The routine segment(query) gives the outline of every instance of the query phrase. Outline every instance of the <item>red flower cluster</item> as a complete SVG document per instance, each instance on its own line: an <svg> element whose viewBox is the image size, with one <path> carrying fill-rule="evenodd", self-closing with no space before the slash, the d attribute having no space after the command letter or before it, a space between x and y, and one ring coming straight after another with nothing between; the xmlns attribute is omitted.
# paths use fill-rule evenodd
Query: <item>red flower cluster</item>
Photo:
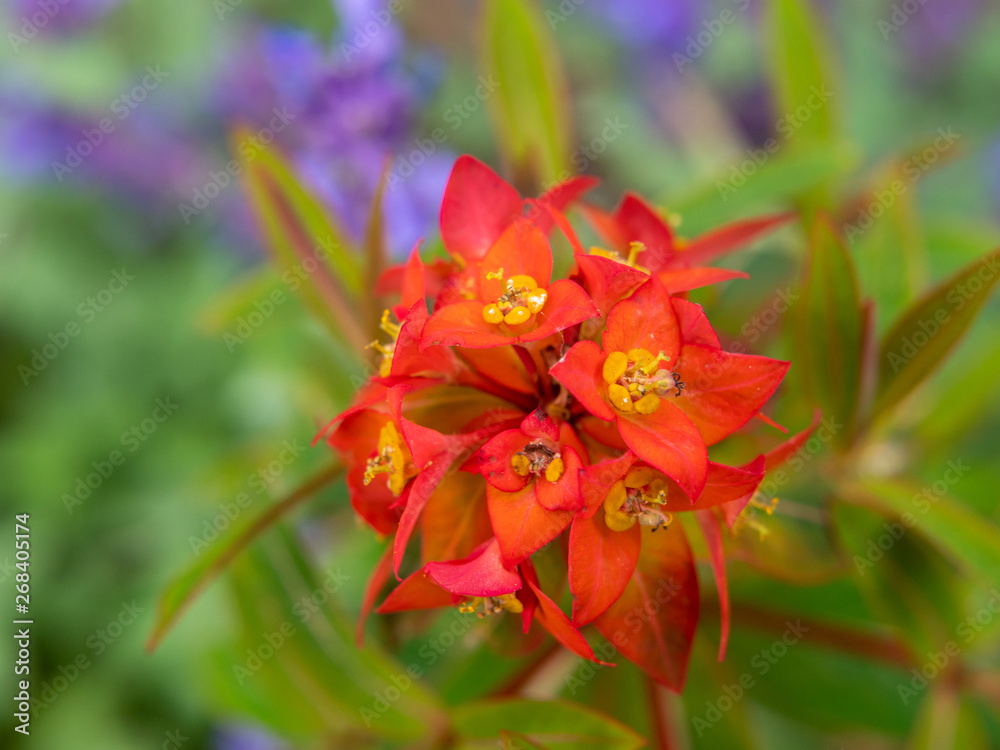
<svg viewBox="0 0 1000 750"><path fill-rule="evenodd" d="M420 534L419 568L401 581L378 608L381 613L449 606L480 614L519 613L526 634L534 620L576 654L597 660L579 628L591 622L620 652L668 687L681 689L699 609L698 583L691 548L673 513L693 512L706 538L726 620L728 615L720 522L733 523L764 477L767 456L735 468L711 462L707 449L757 416L784 376L788 363L724 351L702 310L681 295L688 290L743 274L709 267L708 262L784 222L785 215L743 222L684 243L640 198L629 194L612 214L578 202L596 181L582 176L562 183L537 200L528 200L476 159L461 157L454 168L441 209L441 234L450 259L425 266L417 253L382 279L383 290L397 291L401 302L383 317L382 328L392 339L376 345L383 357L378 374L360 390L355 404L332 422L328 441L344 458L353 508L374 530L395 539L369 585L365 615L393 572L415 565L406 555L410 537ZM559 607L560 581L541 583L531 557L552 544L573 598L571 618ZM567 279L552 280L553 260L547 236L557 226L575 251L575 267ZM577 203L606 246L585 251L564 212Z"/></svg>

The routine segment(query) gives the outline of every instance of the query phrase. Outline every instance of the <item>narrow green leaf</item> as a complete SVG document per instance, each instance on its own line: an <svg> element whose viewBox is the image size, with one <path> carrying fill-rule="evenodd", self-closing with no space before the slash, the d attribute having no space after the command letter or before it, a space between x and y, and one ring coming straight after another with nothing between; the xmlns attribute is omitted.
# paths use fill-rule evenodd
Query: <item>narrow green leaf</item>
<svg viewBox="0 0 1000 750"><path fill-rule="evenodd" d="M291 167L275 147L248 149L242 147L252 136L243 128L234 131L232 151L241 155L244 183L266 240L283 279L300 294L308 307L335 334L360 351L369 340L355 318L356 303L352 299L361 293L361 277L343 234L319 203L300 185Z"/></svg>
<svg viewBox="0 0 1000 750"><path fill-rule="evenodd" d="M236 323L240 317L248 314L254 310L254 302L269 299L278 292L285 294L286 290L272 267L264 265L254 269L225 288L198 312L198 325L208 333L219 333Z"/></svg>
<svg viewBox="0 0 1000 750"><path fill-rule="evenodd" d="M1000 528L984 517L970 510L946 493L893 480L868 479L863 481L847 483L841 489L839 497L846 501L878 509L883 513L898 517L906 528L911 528L925 538L947 558L970 576L981 577L994 582L1000 580ZM955 475L957 482L964 470L960 462L953 462L944 476Z"/></svg>
<svg viewBox="0 0 1000 750"><path fill-rule="evenodd" d="M484 67L491 85L496 81L497 89L485 99L503 154L514 170L519 182L533 181L536 189L557 180L567 165L570 133L565 79L554 41L545 26L533 0L490 0L485 13Z"/></svg>
<svg viewBox="0 0 1000 750"><path fill-rule="evenodd" d="M375 339L379 337L382 306L380 300L376 298L374 290L381 275L386 266L386 250L384 220L384 194L392 164L391 159L387 159L384 164L380 178L373 199L367 224L364 244L365 250L365 288L370 291L360 297L361 304L370 338Z"/></svg>
<svg viewBox="0 0 1000 750"><path fill-rule="evenodd" d="M1000 277L1000 250L996 250L963 268L931 290L909 308L888 332L882 342L879 358L879 380L873 415L880 415L897 404L924 380L944 359L973 321Z"/></svg>
<svg viewBox="0 0 1000 750"><path fill-rule="evenodd" d="M802 300L797 315L799 350L796 363L801 365L809 394L826 415L844 423L847 427L836 436L839 441L848 441L853 433L860 394L865 337L866 319L860 302L856 274L852 258L826 216L816 218L810 234L810 245L804 271Z"/></svg>
<svg viewBox="0 0 1000 750"><path fill-rule="evenodd" d="M475 702L454 709L453 719L456 732L466 740L484 740L482 747L496 747L502 733L519 736L546 748L569 750L588 748L616 750L631 750L645 745L644 739L624 725L594 710L565 700L549 701L536 701L516 699Z"/></svg>
<svg viewBox="0 0 1000 750"><path fill-rule="evenodd" d="M794 130L794 139L830 142L835 139L837 125L835 111L837 89L832 76L829 53L823 29L809 0L769 0L767 7L767 33L765 40L768 51L769 72L777 103L777 110L783 117L787 127Z"/></svg>
<svg viewBox="0 0 1000 750"><path fill-rule="evenodd" d="M153 651L196 597L252 542L300 503L331 483L342 474L343 468L338 465L332 465L305 482L283 499L271 506L230 535L226 540L219 540L203 557L197 558L190 568L176 578L161 595L153 628L146 645L148 651Z"/></svg>

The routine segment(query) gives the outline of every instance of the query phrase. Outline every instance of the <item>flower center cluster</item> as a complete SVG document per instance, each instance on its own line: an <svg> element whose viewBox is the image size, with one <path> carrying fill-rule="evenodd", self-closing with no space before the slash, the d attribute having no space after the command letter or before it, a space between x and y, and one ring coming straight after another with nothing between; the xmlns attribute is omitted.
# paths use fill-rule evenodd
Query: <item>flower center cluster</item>
<svg viewBox="0 0 1000 750"><path fill-rule="evenodd" d="M616 251L611 251L597 247L593 247L589 250L589 254L609 259L628 266L648 274L650 273L649 269L637 264L638 255L646 249L644 243L640 242L632 242L630 245L628 256L624 257Z"/></svg>
<svg viewBox="0 0 1000 750"><path fill-rule="evenodd" d="M670 359L661 351L655 356L646 350L637 348L624 352L612 352L605 361L602 372L603 378L607 384L607 395L612 405L621 412L637 412L641 414L653 414L659 407L661 398L674 391L676 396L680 396L685 384L680 381L678 373L659 367L660 363Z"/></svg>
<svg viewBox="0 0 1000 750"><path fill-rule="evenodd" d="M543 476L550 482L556 482L562 477L565 467L563 460L559 454L540 443L530 443L520 452L511 457L511 464L517 474L521 476L532 474L536 476Z"/></svg>
<svg viewBox="0 0 1000 750"><path fill-rule="evenodd" d="M637 522L641 525L653 527L653 531L668 526L672 520L672 514L662 509L667 499L667 487L664 479L655 475L654 471L648 468L641 467L631 469L624 479L617 482L612 486L604 501L605 521L609 528L615 531L624 531L630 528Z"/></svg>
<svg viewBox="0 0 1000 750"><path fill-rule="evenodd" d="M467 600L459 607L459 611L466 614L475 612L478 618L498 614L504 611L515 613L520 613L524 609L522 604L513 593L490 597L473 597Z"/></svg>
<svg viewBox="0 0 1000 750"><path fill-rule="evenodd" d="M401 493L411 475L416 473L412 464L412 459L399 431L391 421L381 428L377 451L372 457L367 460L364 476L364 484L368 485L377 475L388 474L387 485L391 492L397 496Z"/></svg>
<svg viewBox="0 0 1000 750"><path fill-rule="evenodd" d="M516 325L527 322L533 314L540 312L543 308L547 299L547 291L538 287L537 282L529 275L516 275L506 279L504 291L495 302L485 305L483 309L483 317L486 322L493 324L505 323L509 325ZM504 280L503 268L488 274L486 278Z"/></svg>
<svg viewBox="0 0 1000 750"><path fill-rule="evenodd" d="M389 377L391 371L392 359L395 349L396 344L401 328L401 326L390 321L390 311L384 309L380 323L380 329L391 336L390 340L384 344L376 340L371 342L367 347L376 350L383 356L379 366L379 375L382 377Z"/></svg>

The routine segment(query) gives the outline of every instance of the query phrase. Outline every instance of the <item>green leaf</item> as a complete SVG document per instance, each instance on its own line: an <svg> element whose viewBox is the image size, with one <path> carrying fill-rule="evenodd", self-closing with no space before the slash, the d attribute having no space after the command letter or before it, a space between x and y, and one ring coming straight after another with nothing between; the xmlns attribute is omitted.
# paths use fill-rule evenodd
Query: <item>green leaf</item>
<svg viewBox="0 0 1000 750"><path fill-rule="evenodd" d="M505 699L466 704L455 709L453 715L454 729L465 740L483 740L482 744L465 743L465 747L496 747L502 733L513 733L544 748L571 750L587 748L618 750L638 748L645 745L644 739L627 727L601 713L569 701L535 701L519 699Z"/></svg>
<svg viewBox="0 0 1000 750"><path fill-rule="evenodd" d="M819 215L812 228L804 272L802 300L796 317L799 349L795 362L801 366L809 394L822 409L824 414L847 425L835 438L840 442L849 441L853 432L860 398L865 336L867 321L860 302L856 274L852 258L827 218Z"/></svg>
<svg viewBox="0 0 1000 750"><path fill-rule="evenodd" d="M1000 250L995 250L963 268L912 304L886 335L880 347L878 387L873 416L880 415L896 405L924 380L946 356L969 327L1000 277Z"/></svg>
<svg viewBox="0 0 1000 750"><path fill-rule="evenodd" d="M278 292L284 294L286 290L277 276L273 268L265 265L251 271L228 286L199 311L198 324L205 331L216 335L237 322L238 318L246 315L254 310L254 303L271 297Z"/></svg>
<svg viewBox="0 0 1000 750"><path fill-rule="evenodd" d="M766 38L770 78L776 97L777 111L783 115L788 126L793 129L795 139L822 141L829 143L835 139L837 126L834 107L837 91L831 72L829 53L823 30L809 0L769 0L767 7Z"/></svg>
<svg viewBox="0 0 1000 750"><path fill-rule="evenodd" d="M238 128L233 135L232 151L240 155L244 171L243 178L249 197L283 280L300 293L306 305L333 333L361 351L369 340L355 318L356 303L352 300L362 292L361 276L343 233L323 208L299 183L286 159L273 147L264 149L245 128ZM256 143L257 148L246 148L248 143Z"/></svg>
<svg viewBox="0 0 1000 750"><path fill-rule="evenodd" d="M485 13L484 67L490 80L500 85L486 100L503 154L522 184L532 179L537 188L560 179L568 161L570 129L564 75L554 42L544 25L537 8L531 0L490 0Z"/></svg>
<svg viewBox="0 0 1000 750"><path fill-rule="evenodd" d="M331 483L342 474L343 468L338 465L333 465L306 481L286 497L268 508L262 513L245 524L226 539L217 541L205 555L196 559L190 568L176 578L161 595L152 632L145 647L150 652L154 650L187 608L204 589L212 581L252 542L300 503Z"/></svg>
<svg viewBox="0 0 1000 750"><path fill-rule="evenodd" d="M874 508L901 519L904 526L911 527L938 549L944 556L971 576L981 577L994 582L1000 580L1000 529L986 518L969 510L945 492L939 493L933 488L921 487L892 480L870 479L843 484L839 497L853 503ZM960 481L963 470L960 461L947 469L944 476L955 475L955 481Z"/></svg>

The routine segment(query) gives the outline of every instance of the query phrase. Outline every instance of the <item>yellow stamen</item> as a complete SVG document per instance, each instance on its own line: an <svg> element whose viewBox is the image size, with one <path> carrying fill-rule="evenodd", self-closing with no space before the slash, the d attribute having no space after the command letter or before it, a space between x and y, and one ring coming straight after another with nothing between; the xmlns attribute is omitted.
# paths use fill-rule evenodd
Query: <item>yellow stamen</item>
<svg viewBox="0 0 1000 750"><path fill-rule="evenodd" d="M486 322L493 324L505 323L511 326L521 325L529 321L532 315L541 312L547 302L547 291L538 287L537 282L529 275L515 275L506 278L503 292L494 303L487 304L483 310L483 317ZM504 277L503 268L487 273L486 279L503 281Z"/></svg>
<svg viewBox="0 0 1000 750"><path fill-rule="evenodd" d="M394 423L388 422L381 428L376 456L368 459L363 480L365 485L370 484L378 474L388 474L387 485L391 492L397 496L401 493L410 477L412 467L410 453Z"/></svg>
<svg viewBox="0 0 1000 750"><path fill-rule="evenodd" d="M517 474L521 476L527 476L530 471L530 460L524 455L519 453L514 455L511 460L512 467Z"/></svg>
<svg viewBox="0 0 1000 750"><path fill-rule="evenodd" d="M632 399L630 393L624 386L615 383L608 386L608 397L613 406L619 410L625 412L630 412L634 410Z"/></svg>
<svg viewBox="0 0 1000 750"><path fill-rule="evenodd" d="M486 322L493 324L498 324L504 321L504 315L494 302L485 306L483 310L483 317Z"/></svg>
<svg viewBox="0 0 1000 750"><path fill-rule="evenodd" d="M509 325L518 325L527 321L530 317L532 313L525 307L515 307L503 316L503 321Z"/></svg>
<svg viewBox="0 0 1000 750"><path fill-rule="evenodd" d="M647 393L634 403L635 412L645 415L649 415L655 413L659 407L660 403L660 398L656 395L652 393Z"/></svg>
<svg viewBox="0 0 1000 750"><path fill-rule="evenodd" d="M602 374L605 381L609 384L614 384L625 374L628 364L628 356L622 352L617 351L611 353L604 362Z"/></svg>
<svg viewBox="0 0 1000 750"><path fill-rule="evenodd" d="M459 607L459 611L466 614L476 613L479 618L505 611L517 614L523 612L523 606L514 593L491 597L473 597L468 599Z"/></svg>
<svg viewBox="0 0 1000 750"><path fill-rule="evenodd" d="M545 478L550 482L556 482L561 478L565 470L565 466L563 460L557 456L551 462L545 470Z"/></svg>

